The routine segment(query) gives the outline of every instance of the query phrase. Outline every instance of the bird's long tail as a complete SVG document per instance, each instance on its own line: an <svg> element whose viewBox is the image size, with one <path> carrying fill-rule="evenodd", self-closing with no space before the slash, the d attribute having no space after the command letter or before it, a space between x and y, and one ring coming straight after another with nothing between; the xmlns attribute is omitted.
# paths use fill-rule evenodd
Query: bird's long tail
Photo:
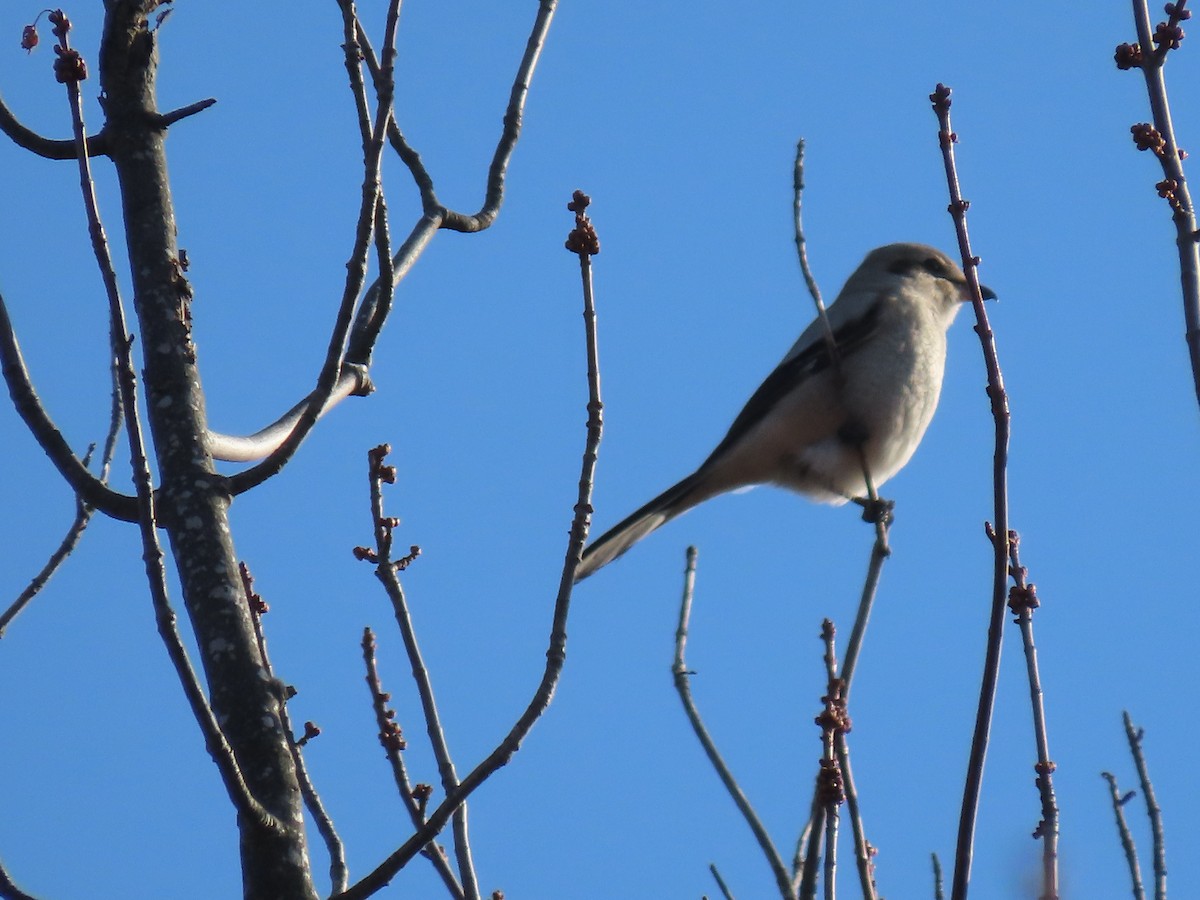
<svg viewBox="0 0 1200 900"><path fill-rule="evenodd" d="M719 491L704 490L704 480L700 472L696 472L677 483L633 513L583 549L582 561L574 576L577 583L624 553L637 542L667 522Z"/></svg>

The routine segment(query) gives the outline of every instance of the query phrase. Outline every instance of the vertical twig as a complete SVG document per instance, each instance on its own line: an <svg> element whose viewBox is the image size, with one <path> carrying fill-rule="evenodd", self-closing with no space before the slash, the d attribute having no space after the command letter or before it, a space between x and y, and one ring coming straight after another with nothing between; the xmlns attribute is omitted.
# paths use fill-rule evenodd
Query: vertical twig
<svg viewBox="0 0 1200 900"><path fill-rule="evenodd" d="M1168 2L1165 7L1168 19L1152 31L1147 0L1133 0L1132 5L1138 40L1137 45L1123 44L1116 47L1115 60L1119 69L1139 68L1144 76L1154 124L1137 123L1130 129L1138 150L1151 150L1160 162L1164 178L1155 187L1159 195L1169 203L1176 230L1176 241L1179 259L1186 339L1196 395L1200 402L1200 242L1200 231L1182 163L1187 154L1177 144L1165 85L1164 66L1169 53L1179 47L1184 35L1181 23L1191 17L1191 11L1186 8L1187 0Z"/></svg>
<svg viewBox="0 0 1200 900"><path fill-rule="evenodd" d="M939 83L930 98L939 122L939 138L951 201L949 209L955 224L959 247L977 321L975 328L981 342L987 373L987 390L995 425L993 472L994 509L994 560L992 601L980 694L961 809L951 894L952 900L966 900L972 859L974 835L997 686L1002 645L1008 566L1008 535L1007 462L1010 428L1010 414L994 337L986 313L977 271L979 259L972 254L966 223L967 201L963 199L956 170L953 147L958 138L950 124L951 89Z"/></svg>
<svg viewBox="0 0 1200 900"><path fill-rule="evenodd" d="M675 687L693 730L711 764L751 831L774 875L782 898L796 898L791 876L769 834L723 759L701 718L690 691L690 672L686 662L686 649L691 608L694 594L697 552L696 547L688 547L686 555L685 576L675 643L675 653L672 668Z"/></svg>
<svg viewBox="0 0 1200 900"><path fill-rule="evenodd" d="M278 680L269 657L261 619L270 609L264 598L253 587L254 580L246 563L240 562L239 570L259 652L266 675L280 686L279 711L280 723L287 738L299 785L305 804L325 844L330 860L331 891L335 893L345 889L348 882L348 871L343 843L308 773L302 750L307 743L320 734L320 729L312 722L306 722L303 737L296 739L287 705L296 693L295 688Z"/></svg>
<svg viewBox="0 0 1200 900"><path fill-rule="evenodd" d="M943 875L940 860L937 853L931 854L934 880L935 900L944 900L944 896Z"/></svg>
<svg viewBox="0 0 1200 900"><path fill-rule="evenodd" d="M1142 746L1144 731L1134 725L1128 712L1123 712L1123 721L1132 756L1136 765L1152 833L1155 900L1167 900L1166 881L1167 873L1166 866L1164 832L1161 808L1158 804L1148 770Z"/></svg>
<svg viewBox="0 0 1200 900"><path fill-rule="evenodd" d="M395 720L395 712L387 706L391 696L384 691L377 670L375 636L369 627L364 629L361 646L366 670L366 681L371 692L372 704L379 730L378 737L391 767L398 791L415 828L421 827L425 822L424 811L433 788L426 784L412 785L401 753L407 746L400 726ZM464 893L450 866L442 847L432 840L422 851L431 862L452 897L463 900Z"/></svg>
<svg viewBox="0 0 1200 900"><path fill-rule="evenodd" d="M1033 835L1043 841L1043 886L1041 900L1058 900L1058 863L1059 817L1052 776L1057 765L1051 760L1048 747L1048 733L1033 630L1032 613L1040 604L1035 585L1028 581L1028 570L1019 561L1019 534L1015 531L1009 531L1010 573L1015 583L1009 591L1008 607L1016 614L1021 633L1030 690L1035 739L1038 759L1035 768L1043 815ZM995 535L989 531L989 538L995 540Z"/></svg>
<svg viewBox="0 0 1200 900"><path fill-rule="evenodd" d="M389 450L387 444L370 450L371 504L375 535L376 552L368 557L376 565L375 574L383 585L393 608L393 614L402 638L419 698L430 744L438 769L444 795L449 796L457 790L460 783L447 742L434 695L431 678L420 649L410 609L397 573L409 565L420 553L419 547L412 546L409 555L399 560L393 559L392 549L394 528L398 525L398 520L385 515L382 496L382 482L395 480L395 468L383 466L384 457ZM469 900L479 900L478 881L470 848L466 804L461 802L454 812L452 818L455 851L463 895Z"/></svg>
<svg viewBox="0 0 1200 900"><path fill-rule="evenodd" d="M1120 793L1115 776L1107 772L1101 772L1102 776L1108 783L1117 828L1130 873L1131 884L1134 900L1145 900L1145 893L1136 846L1124 814L1124 806L1136 793L1131 791L1124 795Z"/></svg>
<svg viewBox="0 0 1200 900"><path fill-rule="evenodd" d="M576 502L553 614L544 670L540 681L528 705L500 744L463 779L456 790L446 796L427 818L424 825L362 880L337 896L338 900L364 900L389 882L399 870L443 828L455 810L482 783L511 759L536 722L548 707L565 663L571 593L590 522L592 488L602 429L602 411L595 304L592 277L591 257L599 252L599 241L584 211L591 200L577 190L568 208L576 214L576 226L568 238L566 247L579 256L584 309L585 339L588 364L588 423Z"/></svg>

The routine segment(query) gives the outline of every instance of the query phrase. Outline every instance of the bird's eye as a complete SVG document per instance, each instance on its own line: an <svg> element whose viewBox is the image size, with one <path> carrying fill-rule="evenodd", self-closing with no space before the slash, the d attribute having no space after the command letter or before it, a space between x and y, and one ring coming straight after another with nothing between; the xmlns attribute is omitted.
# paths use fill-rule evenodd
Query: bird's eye
<svg viewBox="0 0 1200 900"><path fill-rule="evenodd" d="M947 267L943 261L935 257L929 257L924 260L922 265L925 270L936 277L945 277L948 273Z"/></svg>

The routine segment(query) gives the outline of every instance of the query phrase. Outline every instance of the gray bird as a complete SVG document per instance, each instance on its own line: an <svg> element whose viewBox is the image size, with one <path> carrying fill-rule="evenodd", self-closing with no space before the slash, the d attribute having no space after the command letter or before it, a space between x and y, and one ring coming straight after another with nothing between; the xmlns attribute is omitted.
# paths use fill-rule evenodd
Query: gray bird
<svg viewBox="0 0 1200 900"><path fill-rule="evenodd" d="M862 457L877 488L897 473L912 456L932 419L939 398L946 360L946 333L963 302L969 300L966 279L958 265L938 249L915 243L897 243L871 250L827 310L840 358L840 380L835 376L819 319L810 324L737 416L725 437L699 468L603 534L585 549L575 581L588 577L665 523L711 497L746 486L769 483L792 489L818 502L840 505L866 495ZM995 292L983 287L983 298L995 299Z"/></svg>

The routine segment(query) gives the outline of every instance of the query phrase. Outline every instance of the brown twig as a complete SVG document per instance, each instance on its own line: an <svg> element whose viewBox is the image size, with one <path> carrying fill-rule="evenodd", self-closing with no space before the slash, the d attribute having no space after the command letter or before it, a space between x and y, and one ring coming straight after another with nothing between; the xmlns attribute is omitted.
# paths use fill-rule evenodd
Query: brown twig
<svg viewBox="0 0 1200 900"><path fill-rule="evenodd" d="M264 672L280 689L278 709L280 722L288 741L300 788L306 807L312 816L330 857L330 875L332 892L345 889L348 879L348 872L343 843L308 773L302 750L310 740L320 734L320 729L311 722L305 722L305 734L299 740L295 736L287 705L296 693L295 688L278 680L268 653L261 617L270 610L264 599L253 587L254 580L246 563L242 562L238 567Z"/></svg>
<svg viewBox="0 0 1200 900"><path fill-rule="evenodd" d="M0 130L19 146L43 158L54 160L72 160L77 158L78 146L73 138L64 140L47 138L23 125L0 96ZM92 156L107 155L108 137L103 130L88 140L87 152Z"/></svg>
<svg viewBox="0 0 1200 900"><path fill-rule="evenodd" d="M1029 684L1038 761L1035 766L1037 785L1041 802L1042 817L1033 835L1043 841L1042 900L1058 900L1058 861L1059 819L1052 777L1056 767L1049 754L1048 733L1033 630L1032 613L1040 604L1034 584L1028 581L1028 570L1019 561L1019 534L1015 531L1010 531L1008 540L1011 577L1014 583L1009 593L1008 607L1016 616L1021 632ZM989 530L988 535L993 541L996 535Z"/></svg>
<svg viewBox="0 0 1200 900"><path fill-rule="evenodd" d="M954 220L963 267L971 294L977 324L975 328L981 342L988 377L987 388L995 425L993 478L994 494L994 556L993 589L983 675L960 816L951 897L955 900L965 900L970 876L976 820L995 700L1002 646L1008 567L1008 538L1007 461L1010 427L1010 414L995 342L984 305L977 270L979 259L972 254L965 214L970 203L963 199L956 170L953 147L957 139L950 122L951 90L940 83L929 97L939 122L939 137L951 201L948 208Z"/></svg>
<svg viewBox="0 0 1200 900"><path fill-rule="evenodd" d="M375 574L382 584L392 606L395 619L403 641L420 701L430 745L437 765L444 795L448 796L457 790L460 783L447 742L435 699L431 679L420 649L406 596L397 574L400 564L392 555L393 531L398 521L385 515L382 488L384 481L394 481L394 468L382 465L389 446L383 445L370 451L371 504L376 549L373 560L376 564ZM469 900L479 900L478 879L471 853L467 822L467 808L464 802L458 806L452 817L453 836L462 894Z"/></svg>
<svg viewBox="0 0 1200 900"><path fill-rule="evenodd" d="M366 681L371 692L373 708L379 730L379 739L390 765L397 788L414 828L421 828L425 822L424 811L430 789L428 785L412 786L402 754L407 745L393 710L388 706L391 696L383 688L377 669L375 636L370 628L365 628L362 643L363 656L366 669ZM451 895L459 900L464 897L463 889L456 878L442 847L432 840L422 851L422 855L429 859Z"/></svg>
<svg viewBox="0 0 1200 900"><path fill-rule="evenodd" d="M687 548L683 590L675 642L675 652L672 670L676 690L690 724L711 764L751 831L773 873L781 898L796 898L791 876L769 834L718 750L700 715L690 690L690 677L693 673L687 668L686 651L690 615L694 594L697 552L695 547Z"/></svg>
<svg viewBox="0 0 1200 900"><path fill-rule="evenodd" d="M1131 791L1123 795L1119 790L1115 776L1107 772L1101 772L1102 776L1108 783L1117 828L1130 873L1132 893L1135 900L1145 900L1145 892L1135 843L1124 814L1124 806L1136 793Z"/></svg>
<svg viewBox="0 0 1200 900"><path fill-rule="evenodd" d="M1128 712L1123 712L1123 722L1132 757L1136 766L1151 828L1153 847L1153 862L1155 890L1155 900L1167 900L1166 882L1167 873L1165 854L1165 842L1161 808L1158 804L1148 770L1142 746L1144 734L1143 730L1135 726Z"/></svg>
<svg viewBox="0 0 1200 900"><path fill-rule="evenodd" d="M1159 195L1169 203L1176 230L1176 241L1179 258L1186 340L1196 396L1200 402L1200 242L1196 214L1182 164L1187 155L1177 144L1171 116L1163 68L1167 58L1183 38L1182 22L1190 18L1192 12L1186 8L1187 0L1166 3L1167 20L1152 30L1147 0L1133 0L1133 14L1138 37L1137 45L1123 44L1116 48L1115 59L1119 69L1139 68L1144 76L1153 122L1136 124L1130 129L1138 150L1152 150L1161 165L1164 179L1155 186Z"/></svg>
<svg viewBox="0 0 1200 900"><path fill-rule="evenodd" d="M602 430L602 411L595 309L591 267L592 246L574 250L580 259L588 367L588 387L589 391L587 433L576 502L553 614L545 665L541 679L527 707L499 745L463 779L456 790L446 796L427 818L425 824L367 876L338 896L336 900L362 900L387 885L399 870L444 827L456 809L489 777L512 758L535 723L548 707L565 663L567 632L571 593L590 523L592 486ZM581 197L572 202L577 205Z"/></svg>

